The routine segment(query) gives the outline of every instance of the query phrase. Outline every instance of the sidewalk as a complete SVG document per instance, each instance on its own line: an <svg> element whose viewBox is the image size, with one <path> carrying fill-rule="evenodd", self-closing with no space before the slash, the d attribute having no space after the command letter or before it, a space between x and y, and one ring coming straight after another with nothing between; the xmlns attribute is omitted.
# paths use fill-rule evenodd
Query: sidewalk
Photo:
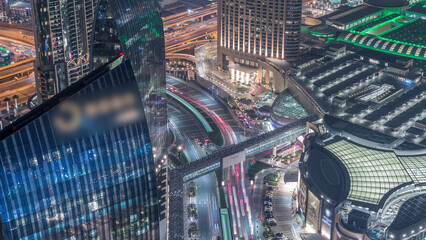
<svg viewBox="0 0 426 240"><path fill-rule="evenodd" d="M285 184L284 181L280 181L278 188L275 193L273 199L273 207L274 217L277 222L277 226L270 227L275 234L277 233L281 233L285 236L291 239L300 239L300 234L302 230L300 226L296 222L292 214L292 198L293 192L298 182L290 182Z"/></svg>
<svg viewBox="0 0 426 240"><path fill-rule="evenodd" d="M263 235L264 229L262 222L259 220L259 216L263 207L263 197L262 199L263 193L263 180L265 176L276 171L276 169L274 168L268 168L270 169L265 169L257 173L255 177L252 194L251 195L252 208L253 216L252 214L255 230L256 235L256 239L263 239Z"/></svg>

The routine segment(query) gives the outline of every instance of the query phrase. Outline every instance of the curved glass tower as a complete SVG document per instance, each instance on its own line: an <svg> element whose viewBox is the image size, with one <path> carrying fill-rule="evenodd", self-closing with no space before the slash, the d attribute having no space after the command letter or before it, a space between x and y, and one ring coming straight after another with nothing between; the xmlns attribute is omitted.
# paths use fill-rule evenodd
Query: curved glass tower
<svg viewBox="0 0 426 240"><path fill-rule="evenodd" d="M100 65L116 57L121 54L124 54L124 58L129 60L133 68L143 102L151 139L153 146L154 158L160 158L164 154L167 132L167 108L165 92L165 51L163 25L161 17L160 8L157 0L100 0L95 15L91 59L91 69L95 69Z"/></svg>
<svg viewBox="0 0 426 240"><path fill-rule="evenodd" d="M39 97L44 101L54 96L95 69L122 54L131 62L143 101L154 152L157 158L162 156L166 139L166 126L167 122L165 92L165 57L163 25L160 12L160 8L157 0L41 0L37 1L31 1L35 28L34 32L37 52L36 73L36 81Z"/></svg>
<svg viewBox="0 0 426 240"><path fill-rule="evenodd" d="M0 132L0 204L1 228L0 239L34 240L39 239L55 240L60 239L74 240L153 239L159 239L159 214L155 168L149 135L140 95L131 65L128 60L122 63L118 62L101 67L41 105Z"/></svg>

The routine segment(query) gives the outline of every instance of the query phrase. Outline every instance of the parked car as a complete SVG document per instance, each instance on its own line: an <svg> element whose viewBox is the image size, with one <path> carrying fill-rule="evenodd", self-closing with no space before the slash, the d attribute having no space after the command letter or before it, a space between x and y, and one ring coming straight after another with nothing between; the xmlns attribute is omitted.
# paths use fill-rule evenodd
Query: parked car
<svg viewBox="0 0 426 240"><path fill-rule="evenodd" d="M268 191L265 191L266 194L274 194L274 191L266 190Z"/></svg>
<svg viewBox="0 0 426 240"><path fill-rule="evenodd" d="M273 210L272 207L266 207L265 206L264 211L272 211Z"/></svg>
<svg viewBox="0 0 426 240"><path fill-rule="evenodd" d="M275 219L273 218L269 219L267 219L267 221L268 225L272 226L276 226L277 224Z"/></svg>

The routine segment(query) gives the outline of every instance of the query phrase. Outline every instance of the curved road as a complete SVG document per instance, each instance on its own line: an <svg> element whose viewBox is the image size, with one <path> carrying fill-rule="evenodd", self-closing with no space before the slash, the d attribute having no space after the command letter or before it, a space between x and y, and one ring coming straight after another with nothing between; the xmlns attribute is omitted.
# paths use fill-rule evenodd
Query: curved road
<svg viewBox="0 0 426 240"><path fill-rule="evenodd" d="M247 193L249 192L248 184L248 180L245 175L247 164L244 162L233 166L224 170L224 175L226 199L231 215L231 226L235 240L243 239L247 240L255 234L254 229L254 225L252 211L250 205L250 199ZM167 76L167 83L172 85L181 92L190 103L209 114L212 119L216 122L225 138L225 145L229 145L236 144L244 140L243 130L238 127L238 124L231 115L226 107L213 97L206 91L196 85L188 83L174 77ZM197 205L199 209L209 208L210 204L208 196L208 192L214 191L210 189L216 189L214 179L204 182L209 185L209 190L206 192L206 185L199 186L200 191L197 194ZM205 237L201 234L201 239L212 239L213 235ZM210 226L200 223L199 226ZM205 200L199 199L199 196Z"/></svg>

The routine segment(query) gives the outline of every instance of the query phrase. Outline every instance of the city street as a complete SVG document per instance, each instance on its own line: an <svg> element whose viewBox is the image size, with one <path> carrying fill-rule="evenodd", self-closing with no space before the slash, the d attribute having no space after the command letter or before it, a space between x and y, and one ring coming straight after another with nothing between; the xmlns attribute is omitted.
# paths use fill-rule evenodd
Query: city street
<svg viewBox="0 0 426 240"><path fill-rule="evenodd" d="M273 197L273 214L277 222L277 226L273 226L272 229L274 233L283 233L287 237L295 239L299 239L298 237L301 231L300 226L295 221L291 212L292 195L297 183L297 177L292 176L291 182L284 183L283 179L282 177ZM258 172L254 180L253 190L251 197L253 204L253 216L255 220L254 224L256 231L256 239L263 239L263 230L264 232L263 223L259 220L259 216L262 214L263 204L263 187L264 189L263 181L265 176L280 170L284 176L291 169L293 176L294 174L294 169L297 169L298 160L282 168L271 168L262 170Z"/></svg>
<svg viewBox="0 0 426 240"><path fill-rule="evenodd" d="M245 175L245 163L241 163L229 168L225 171L226 176L225 181L226 190L225 190L228 206L230 209L232 226L235 239L244 239L248 240L252 233L254 234L254 229L249 197L247 196L248 186L248 181ZM207 92L197 86L194 86L174 77L168 76L167 82L180 91L184 92L186 97L195 103L202 105L209 115L213 118L220 128L225 137L225 145L231 145L243 141L245 132L241 130L227 109ZM205 192L197 191L197 206L200 208L199 213L199 219L202 219L201 213L207 210L203 210L205 204L212 198L208 195L217 189L212 188ZM210 182L215 183L214 178L207 181L203 179L213 175L208 175L196 180L200 184L199 189L208 189L203 183ZM210 220L204 224L211 224ZM206 186L213 187L212 183ZM203 199L198 200L198 195ZM199 226L206 226L201 223L201 221ZM200 228L200 235L202 235L201 230Z"/></svg>
<svg viewBox="0 0 426 240"><path fill-rule="evenodd" d="M262 235L264 230L262 222L259 219L260 214L262 213L263 203L263 181L265 176L276 171L276 169L272 168L268 168L270 169L265 169L260 171L255 177L253 187L252 186L253 191L251 195L253 209L254 225L255 230L256 234L256 239L262 239L264 235Z"/></svg>
<svg viewBox="0 0 426 240"><path fill-rule="evenodd" d="M187 110L179 104L169 99L168 104L168 113L170 121L170 126L173 132L175 133L177 146L185 146L184 152L189 161L194 161L200 158L205 154L202 149L194 140L195 138L202 139L206 138L207 136L200 122ZM216 235L221 235L221 231L219 213L219 204L217 194L217 190L216 181L213 175L209 174L202 177L196 180L197 187L196 198L199 227L200 239L212 240Z"/></svg>
<svg viewBox="0 0 426 240"><path fill-rule="evenodd" d="M168 104L168 113L170 122L170 126L172 130L175 134L177 139L177 146L186 146L184 152L190 161L194 161L202 157L203 153L200 151L200 147L196 144L194 140L195 138L202 139L207 138L207 135L202 126L200 122L187 110L179 104L169 99Z"/></svg>
<svg viewBox="0 0 426 240"><path fill-rule="evenodd" d="M283 178L279 183L278 187L274 195L273 200L274 217L277 222L277 226L272 226L272 231L275 233L281 233L285 236L289 237L293 239L300 239L301 226L296 223L292 214L292 198L293 192L296 187L297 183L297 177L295 182L293 179L293 181L284 183ZM297 168L294 165L284 171L288 173L290 168L291 169Z"/></svg>
<svg viewBox="0 0 426 240"><path fill-rule="evenodd" d="M167 76L167 83L172 85L176 88L185 93L185 96L198 100L198 103L201 104L209 110L217 117L227 126L229 126L230 130L225 137L228 145L233 144L240 142L244 140L244 130L239 127L238 124L231 115L226 107L222 105L222 104L206 91L197 86L195 86L177 78L172 76ZM235 137L232 136L235 135Z"/></svg>

